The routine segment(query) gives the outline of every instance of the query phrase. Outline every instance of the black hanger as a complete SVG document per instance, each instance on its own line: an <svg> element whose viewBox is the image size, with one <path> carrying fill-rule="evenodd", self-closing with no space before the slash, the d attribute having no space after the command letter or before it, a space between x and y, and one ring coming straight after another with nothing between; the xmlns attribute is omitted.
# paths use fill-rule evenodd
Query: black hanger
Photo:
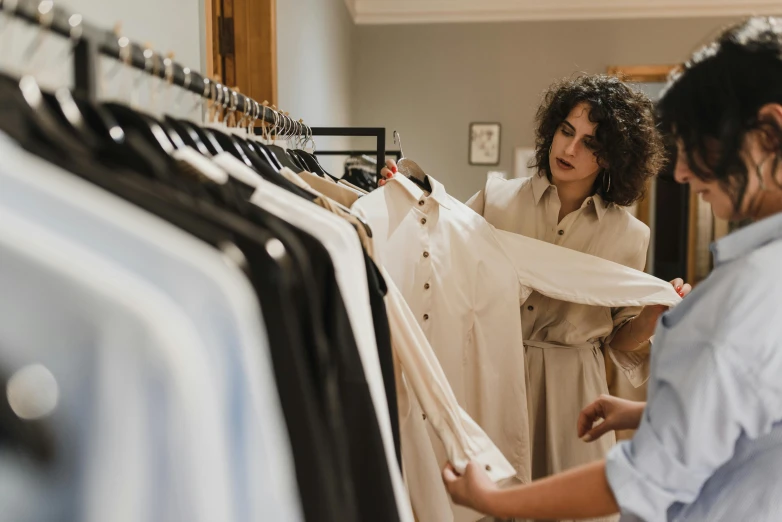
<svg viewBox="0 0 782 522"><path fill-rule="evenodd" d="M165 116L164 121L174 129L176 130L183 140L185 144L197 150L202 154L206 156L212 156L212 153L196 131L194 127L185 125L182 121L172 118L169 116Z"/></svg>
<svg viewBox="0 0 782 522"><path fill-rule="evenodd" d="M0 73L0 98L17 105L24 111L25 115L35 126L38 131L54 146L65 154L72 154L77 153L87 155L92 155L89 147L77 139L72 132L62 125L59 118L53 112L46 103L42 92L36 81L30 76L25 76L20 79L15 79Z"/></svg>
<svg viewBox="0 0 782 522"><path fill-rule="evenodd" d="M134 110L127 106L113 102L103 103L103 105L112 115L126 131L133 130L140 134L155 150L162 154L169 156L174 152L175 148L167 132L154 118Z"/></svg>

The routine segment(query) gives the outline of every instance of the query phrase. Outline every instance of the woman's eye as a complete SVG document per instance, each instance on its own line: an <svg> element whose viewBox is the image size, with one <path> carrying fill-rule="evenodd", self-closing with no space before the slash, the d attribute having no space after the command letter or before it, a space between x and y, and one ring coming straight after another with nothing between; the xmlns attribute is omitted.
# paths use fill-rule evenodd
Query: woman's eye
<svg viewBox="0 0 782 522"><path fill-rule="evenodd" d="M573 133L568 129L564 127L561 128L562 133L566 136L571 137L573 136Z"/></svg>
<svg viewBox="0 0 782 522"><path fill-rule="evenodd" d="M590 150L593 151L597 150L598 147L597 146L595 143L590 141L591 142L585 142L585 146Z"/></svg>

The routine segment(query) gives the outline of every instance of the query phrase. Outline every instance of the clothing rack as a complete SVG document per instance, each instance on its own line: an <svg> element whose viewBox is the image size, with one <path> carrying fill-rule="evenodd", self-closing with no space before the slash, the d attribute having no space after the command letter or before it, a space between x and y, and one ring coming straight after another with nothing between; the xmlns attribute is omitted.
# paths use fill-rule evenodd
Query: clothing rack
<svg viewBox="0 0 782 522"><path fill-rule="evenodd" d="M385 149L386 129L381 127L314 127L310 129L313 136L368 137L374 137L376 140L376 150L352 151L315 151L315 155L351 155L355 152L365 155L373 155L377 157L377 173L378 179L381 179L381 171L385 164L387 154Z"/></svg>
<svg viewBox="0 0 782 522"><path fill-rule="evenodd" d="M158 77L206 99L210 99L229 110L241 113L273 125L275 130L286 129L300 135L312 135L311 128L287 116L221 84L210 80L202 75L126 38L84 22L81 15L70 13L55 5L49 0L38 1L24 0L0 0L0 13L27 21L49 31L70 39L73 46L74 93L88 99L95 99L97 92L96 82L97 60L99 54L113 58L153 76Z"/></svg>

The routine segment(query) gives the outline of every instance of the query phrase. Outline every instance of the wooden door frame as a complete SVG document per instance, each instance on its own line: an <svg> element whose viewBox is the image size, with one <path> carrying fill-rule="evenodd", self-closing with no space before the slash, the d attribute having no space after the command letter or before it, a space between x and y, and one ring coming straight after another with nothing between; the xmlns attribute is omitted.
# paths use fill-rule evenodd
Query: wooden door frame
<svg viewBox="0 0 782 522"><path fill-rule="evenodd" d="M210 78L234 88L259 102L267 101L272 105L277 103L277 58L276 25L276 0L205 0L207 52L207 74Z"/></svg>
<svg viewBox="0 0 782 522"><path fill-rule="evenodd" d="M643 83L665 82L671 73L680 67L679 65L644 65L642 66L612 66L607 69L608 74L615 75L628 82ZM689 199L687 250L687 272L686 277L688 282L696 283L697 267L696 257L697 251L698 203L697 195L690 192ZM651 213L649 191L647 189L647 194L638 204L637 217L651 228L650 217ZM714 217L714 239L719 239L726 229L728 224Z"/></svg>

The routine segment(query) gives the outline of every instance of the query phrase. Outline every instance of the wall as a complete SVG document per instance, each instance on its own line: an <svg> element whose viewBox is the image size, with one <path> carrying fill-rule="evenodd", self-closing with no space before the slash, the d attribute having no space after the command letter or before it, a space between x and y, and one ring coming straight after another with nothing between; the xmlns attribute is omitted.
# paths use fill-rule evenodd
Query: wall
<svg viewBox="0 0 782 522"><path fill-rule="evenodd" d="M278 107L296 117L301 118L310 126L351 126L351 111L353 103L353 92L352 75L355 28L344 0L277 0L278 92ZM318 147L323 149L348 148L349 140L343 138L317 139ZM344 158L323 159L322 164L331 172L339 176Z"/></svg>
<svg viewBox="0 0 782 522"><path fill-rule="evenodd" d="M155 51L165 54L174 52L176 61L197 71L203 71L205 58L204 48L203 0L135 0L131 2L121 2L114 0L64 0L55 4L73 14L81 14L86 23L108 30L114 29L116 22L122 22L121 34L138 43L149 43ZM0 45L4 50L0 59L0 67L15 74L34 73L42 86L49 89L71 84L73 68L68 52L70 47L67 38L49 35L42 40L37 51L29 61L23 57L27 48L31 50L38 28L30 24L15 21L3 31L7 38ZM151 86L157 92L155 105L161 110L167 100L180 100L171 112L182 115L198 113L189 111L194 105L194 98L182 97L176 88L166 92L163 82L150 81L142 74L119 66L119 61L101 56L97 78L101 98L119 98L124 101L129 101L132 84L143 107L151 107L150 99Z"/></svg>
<svg viewBox="0 0 782 522"><path fill-rule="evenodd" d="M444 183L451 194L463 200L481 188L488 170L505 170L512 176L514 147L533 145L533 120L541 92L554 80L577 72L602 73L611 65L665 64L678 62L727 23L725 18L619 21L523 22L513 23L382 26L360 26L357 30L355 67L353 73L354 92L353 121L355 125L376 125L398 130L402 136L405 154L418 162L425 170ZM470 121L496 121L502 124L501 163L498 167L473 167L468 165L468 130Z"/></svg>

